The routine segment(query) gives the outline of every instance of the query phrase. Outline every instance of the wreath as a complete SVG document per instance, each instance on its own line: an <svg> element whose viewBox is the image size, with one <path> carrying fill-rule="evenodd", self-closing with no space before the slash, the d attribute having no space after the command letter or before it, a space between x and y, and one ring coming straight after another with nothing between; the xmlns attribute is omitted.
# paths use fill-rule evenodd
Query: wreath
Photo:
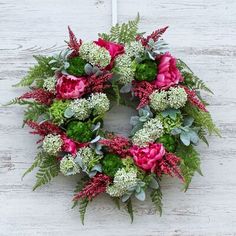
<svg viewBox="0 0 236 236"><path fill-rule="evenodd" d="M16 86L26 86L31 90L14 99L9 104L27 105L24 115L24 123L34 130L30 133L41 136L39 142L39 151L31 167L25 172L23 177L37 167L36 180L33 190L49 182L61 172L64 176L78 175L78 184L75 189L73 208L78 205L83 224L87 205L96 197L102 193L107 193L119 207L122 202L133 220L132 200L136 198L141 201L145 200L146 194L150 195L157 211L162 212L162 195L160 182L163 176L167 175L179 178L183 183L186 191L195 172L201 173L199 155L195 148L200 139L208 145L206 134L220 134L206 108L207 104L200 94L200 89L212 93L210 89L192 71L182 60L174 58L169 52L167 43L162 39L162 35L168 27L159 29L146 36L142 33L138 33L139 15L135 20L113 26L109 34L105 33L99 34L99 39L95 41L84 42L76 39L75 35L69 27L69 39L67 48L55 56L34 56L38 63L30 68L29 72ZM104 128L103 122L106 114L115 103L136 108L137 115L130 117L132 129L128 137L121 136Z"/></svg>

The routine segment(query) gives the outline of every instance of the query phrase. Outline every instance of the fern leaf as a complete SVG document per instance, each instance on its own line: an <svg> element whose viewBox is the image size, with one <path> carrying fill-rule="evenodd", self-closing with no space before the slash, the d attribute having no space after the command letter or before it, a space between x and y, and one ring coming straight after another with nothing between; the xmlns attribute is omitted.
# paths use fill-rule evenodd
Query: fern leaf
<svg viewBox="0 0 236 236"><path fill-rule="evenodd" d="M30 104L26 110L25 109L24 116L24 124L29 120L33 121L37 121L41 115L43 115L47 110L46 106L39 104L38 104L34 102L35 103Z"/></svg>
<svg viewBox="0 0 236 236"><path fill-rule="evenodd" d="M127 210L127 211L129 214L131 219L131 223L133 223L134 216L133 211L132 202L130 197L128 201L127 202L127 206L126 204Z"/></svg>
<svg viewBox="0 0 236 236"><path fill-rule="evenodd" d="M11 101L4 105L4 106L15 105L15 104L22 105L31 105L35 102L27 101L22 99L17 97L17 98L12 99Z"/></svg>
<svg viewBox="0 0 236 236"><path fill-rule="evenodd" d="M181 161L180 168L185 181L185 190L186 192L188 188L193 176L196 171L200 174L203 175L201 174L200 165L200 158L198 152L194 149L192 145L188 146L187 146L180 144L179 145L177 149L176 154L176 155L181 158Z"/></svg>
<svg viewBox="0 0 236 236"><path fill-rule="evenodd" d="M33 188L33 191L39 187L45 184L46 184L52 180L52 178L56 177L59 173L59 163L55 157L51 156L48 157L43 159L39 166L39 169L36 175L36 179L37 179L36 183Z"/></svg>
<svg viewBox="0 0 236 236"><path fill-rule="evenodd" d="M86 210L89 202L90 201L86 198L85 198L81 200L80 203L79 211L80 213L80 218L83 225L84 225L84 222Z"/></svg>
<svg viewBox="0 0 236 236"><path fill-rule="evenodd" d="M37 80L37 84L40 85L39 80L46 79L44 78L50 77L54 75L54 73L52 69L53 65L49 63L53 58L54 57L38 56L34 56L34 57L38 63L39 64L37 64L30 68L28 73L20 82L15 85L12 86L15 87L23 87L32 85L34 82L35 81Z"/></svg>
<svg viewBox="0 0 236 236"><path fill-rule="evenodd" d="M185 107L184 108L184 112L188 115L194 118L194 122L197 123L195 124L205 129L209 132L210 135L215 134L219 136L219 137L221 136L220 133L219 129L217 128L213 121L210 113L209 112L205 112L200 110L188 103L187 103Z"/></svg>
<svg viewBox="0 0 236 236"><path fill-rule="evenodd" d="M154 189L151 193L150 195L151 199L155 206L156 210L157 211L158 211L161 217L162 213L162 206L163 208L162 199L162 193L160 188L156 189Z"/></svg>
<svg viewBox="0 0 236 236"><path fill-rule="evenodd" d="M206 137L207 133L204 129L200 129L198 133L199 138L208 146L209 146L209 144Z"/></svg>
<svg viewBox="0 0 236 236"><path fill-rule="evenodd" d="M83 178L78 182L77 183L77 184L74 190L74 192L75 194L81 191L85 185L85 184L87 181L87 179ZM79 201L79 199L78 201L77 199L73 201L72 209L76 207L78 205Z"/></svg>
<svg viewBox="0 0 236 236"><path fill-rule="evenodd" d="M121 25L117 24L111 28L110 33L111 34L107 34L105 33L99 34L99 38L100 37L108 41L111 41L119 43L124 43L122 44L128 43L135 40L136 37L138 33L137 34L138 29L138 25L140 18L139 13L136 18L133 20L126 23L124 23Z"/></svg>

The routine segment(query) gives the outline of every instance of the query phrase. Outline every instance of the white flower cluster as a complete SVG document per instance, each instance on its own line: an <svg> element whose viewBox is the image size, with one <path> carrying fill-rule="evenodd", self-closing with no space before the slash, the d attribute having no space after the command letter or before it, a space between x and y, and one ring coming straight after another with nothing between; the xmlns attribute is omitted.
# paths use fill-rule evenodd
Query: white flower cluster
<svg viewBox="0 0 236 236"><path fill-rule="evenodd" d="M56 89L55 86L56 88L56 84L57 80L56 77L50 77L45 79L44 78L43 88L50 92L55 93Z"/></svg>
<svg viewBox="0 0 236 236"><path fill-rule="evenodd" d="M51 155L56 155L61 149L61 145L62 147L63 142L60 136L61 135L56 135L50 134L46 136L43 141L42 147L44 151Z"/></svg>
<svg viewBox="0 0 236 236"><path fill-rule="evenodd" d="M104 48L99 46L93 42L84 42L80 47L79 53L82 59L86 60L87 61L93 65L98 65L102 67L105 67L110 64L111 58L109 51Z"/></svg>
<svg viewBox="0 0 236 236"><path fill-rule="evenodd" d="M157 139L162 136L164 131L163 128L161 121L160 122L159 118L153 118L151 119L145 123L142 129L138 130L132 138L133 145L134 144L140 146L144 146L148 144L146 143L153 142Z"/></svg>
<svg viewBox="0 0 236 236"><path fill-rule="evenodd" d="M83 98L81 99L76 99L71 102L69 106L69 108L73 111L74 115L74 117L80 120L84 120L89 117L90 113L91 115L91 110L89 101Z"/></svg>
<svg viewBox="0 0 236 236"><path fill-rule="evenodd" d="M131 57L136 57L143 53L144 53L144 48L141 42L139 41L135 41L131 42L132 43L126 45L125 47L125 51L128 56Z"/></svg>
<svg viewBox="0 0 236 236"><path fill-rule="evenodd" d="M132 65L132 61L130 57L128 55L124 54L119 56L118 56L115 61L115 67L120 75L121 76L119 80L120 84L124 85L131 82L134 78L134 70Z"/></svg>
<svg viewBox="0 0 236 236"><path fill-rule="evenodd" d="M120 197L126 193L129 189L136 186L138 181L137 175L137 171L135 170L131 170L128 172L123 168L117 171L114 177L113 185L111 185L107 187L106 191L110 196L115 197Z"/></svg>
<svg viewBox="0 0 236 236"><path fill-rule="evenodd" d="M78 155L81 157L83 162L85 166L89 166L91 162L97 159L98 157L99 159L99 155L97 155L93 149L89 147L84 147L78 150L80 151L77 152L77 156Z"/></svg>
<svg viewBox="0 0 236 236"><path fill-rule="evenodd" d="M80 173L80 168L76 163L74 160L74 157L71 155L66 155L60 162L60 170L63 175L67 176L72 175L76 175L74 174Z"/></svg>
<svg viewBox="0 0 236 236"><path fill-rule="evenodd" d="M93 109L93 114L96 115L102 115L109 110L110 104L110 102L106 95L107 94L101 93L95 93L94 95L93 93L89 99L90 108Z"/></svg>
<svg viewBox="0 0 236 236"><path fill-rule="evenodd" d="M184 89L180 87L173 87L169 89L171 90L166 91L162 91L160 92L156 90L150 96L150 107L156 111L163 111L169 107L173 108L178 109L182 107L186 104L187 100L187 95Z"/></svg>

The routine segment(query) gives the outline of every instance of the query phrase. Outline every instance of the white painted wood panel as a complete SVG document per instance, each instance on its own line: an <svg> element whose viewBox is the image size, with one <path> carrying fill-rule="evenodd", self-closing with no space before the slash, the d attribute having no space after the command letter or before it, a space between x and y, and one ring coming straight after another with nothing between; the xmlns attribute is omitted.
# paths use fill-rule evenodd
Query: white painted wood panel
<svg viewBox="0 0 236 236"><path fill-rule="evenodd" d="M164 193L164 212L161 218L154 214L154 210L149 201L135 204L135 219L132 226L125 211L118 211L108 197L101 197L93 202L88 208L85 227L81 225L78 210L71 210L71 200L76 179L70 178L58 177L51 183L35 192L31 191L35 176L29 175L21 182L21 176L23 172L32 162L36 149L35 142L37 138L28 135L28 129L21 129L22 108L16 106L12 107L0 107L0 235L105 235L109 236L118 235L136 236L177 235L236 235L236 96L236 1L232 0L145 0L118 0L118 21L125 21L133 18L139 10L141 17L141 31L151 31L156 28L167 25L171 26L164 38L170 43L173 54L185 60L201 78L205 80L215 93L215 97L209 97L211 111L215 120L222 131L222 139L210 137L210 149L202 145L198 148L202 154L202 170L205 177L195 176L187 194L181 191L181 184L176 180L167 178L162 182ZM107 0L56 0L0 0L0 103L3 104L22 93L22 89L15 89L10 86L17 82L34 62L32 55L41 53L48 54L54 53L63 46L63 42L67 37L67 25L70 25L77 35L85 39L95 39L97 32L107 31L111 24L111 1ZM123 118L118 120L122 131L126 130L127 120Z"/></svg>

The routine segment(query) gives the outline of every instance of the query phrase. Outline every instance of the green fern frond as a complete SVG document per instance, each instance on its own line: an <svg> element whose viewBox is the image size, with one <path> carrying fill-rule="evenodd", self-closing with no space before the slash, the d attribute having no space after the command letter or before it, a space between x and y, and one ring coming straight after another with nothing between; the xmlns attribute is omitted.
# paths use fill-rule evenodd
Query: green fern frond
<svg viewBox="0 0 236 236"><path fill-rule="evenodd" d="M220 133L219 129L217 128L213 121L210 113L209 112L205 112L200 110L193 106L189 103L187 103L185 107L183 109L186 114L194 118L194 121L196 125L201 127L207 130L208 131L210 135L215 134L219 136L219 137L221 136Z"/></svg>
<svg viewBox="0 0 236 236"><path fill-rule="evenodd" d="M132 21L128 21L128 23L124 23L121 25L117 24L111 28L110 33L108 34L105 33L99 34L99 37L103 38L104 40L118 42L116 43L121 43L126 44L124 43L129 43L132 41L134 41L138 33L138 24L140 20L140 18L139 13L136 18L133 20Z"/></svg>
<svg viewBox="0 0 236 236"><path fill-rule="evenodd" d="M84 222L86 210L89 202L90 201L86 198L85 198L81 200L80 203L79 211L80 213L80 218L83 225L84 225Z"/></svg>
<svg viewBox="0 0 236 236"><path fill-rule="evenodd" d="M131 223L133 223L134 216L133 211L132 202L130 197L126 204L127 210L127 211L129 214L131 219Z"/></svg>
<svg viewBox="0 0 236 236"><path fill-rule="evenodd" d="M191 183L192 177L193 177L195 172L198 172L201 176L202 174L200 168L200 158L198 152L194 149L192 145L188 146L182 145L184 144L179 144L178 149L177 147L176 155L181 158L181 163L180 165L181 171L185 181L185 190L186 192L188 188L190 183Z"/></svg>
<svg viewBox="0 0 236 236"><path fill-rule="evenodd" d="M17 97L17 98L12 99L11 101L4 105L4 106L15 105L15 104L22 105L32 105L34 102L24 100Z"/></svg>
<svg viewBox="0 0 236 236"><path fill-rule="evenodd" d="M200 129L198 133L199 138L208 146L209 146L209 144L206 137L207 133L206 130L202 129Z"/></svg>
<svg viewBox="0 0 236 236"><path fill-rule="evenodd" d="M29 105L27 109L25 110L24 115L24 123L29 120L36 121L38 120L40 116L44 114L47 110L47 107L43 105L39 104L35 102L33 102L33 103Z"/></svg>
<svg viewBox="0 0 236 236"><path fill-rule="evenodd" d="M28 73L20 82L15 85L12 86L15 87L23 87L32 85L36 80L38 81L37 83L39 86L39 80L46 79L44 78L50 77L54 75L52 68L54 66L49 63L53 58L54 57L40 56L34 56L34 57L38 63L39 64L37 64L30 68Z"/></svg>
<svg viewBox="0 0 236 236"><path fill-rule="evenodd" d="M117 197L112 197L112 199L115 204L120 211L120 199Z"/></svg>
<svg viewBox="0 0 236 236"><path fill-rule="evenodd" d="M162 199L162 193L160 188L156 189L154 189L151 193L150 195L151 199L155 206L156 211L158 211L161 217L162 213L162 206L163 208Z"/></svg>
<svg viewBox="0 0 236 236"><path fill-rule="evenodd" d="M37 179L36 183L33 188L33 191L39 187L45 184L46 184L52 180L52 178L56 177L59 173L60 169L59 167L59 163L56 158L52 156L48 156L47 158L43 158L42 161L39 166L39 169L36 175L36 179Z"/></svg>
<svg viewBox="0 0 236 236"><path fill-rule="evenodd" d="M45 153L41 152L39 152L36 156L36 157L34 161L30 167L23 173L22 178L22 179L28 174L34 170L35 168L39 167L42 162L42 159L45 158Z"/></svg>
<svg viewBox="0 0 236 236"><path fill-rule="evenodd" d="M203 80L202 80L195 75L194 74L194 73L185 62L180 59L178 59L177 62L177 66L181 72L186 81L188 80L190 84L188 84L191 88L196 89L203 90L212 94L214 93L206 86L206 85Z"/></svg>
<svg viewBox="0 0 236 236"><path fill-rule="evenodd" d="M81 191L85 185L86 181L87 183L87 177L86 179L84 178L83 178L79 181L78 181L76 186L74 190L74 192L75 194ZM74 200L73 202L72 209L76 207L78 204L80 200Z"/></svg>

